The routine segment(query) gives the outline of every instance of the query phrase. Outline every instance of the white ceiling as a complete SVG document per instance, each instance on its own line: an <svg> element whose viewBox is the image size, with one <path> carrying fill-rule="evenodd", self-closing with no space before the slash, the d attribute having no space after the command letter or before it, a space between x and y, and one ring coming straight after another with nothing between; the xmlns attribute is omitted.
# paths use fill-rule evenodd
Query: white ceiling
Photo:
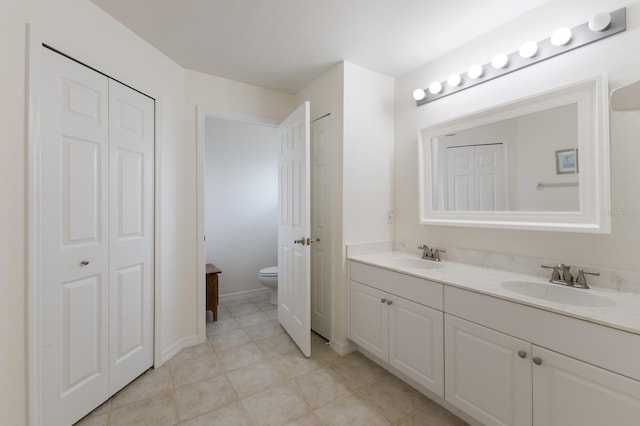
<svg viewBox="0 0 640 426"><path fill-rule="evenodd" d="M548 1L543 0L250 0L90 0L178 63L187 68L256 85L292 93L299 91L337 62L346 60L385 75L397 77Z"/></svg>

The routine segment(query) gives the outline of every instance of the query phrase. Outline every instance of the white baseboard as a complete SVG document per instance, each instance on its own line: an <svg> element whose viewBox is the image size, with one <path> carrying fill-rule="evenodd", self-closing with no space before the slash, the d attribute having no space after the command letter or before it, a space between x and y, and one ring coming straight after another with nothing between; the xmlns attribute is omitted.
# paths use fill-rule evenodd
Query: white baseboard
<svg viewBox="0 0 640 426"><path fill-rule="evenodd" d="M349 341L345 342L330 342L329 346L337 353L341 356L344 356L355 351L356 351L357 348L355 344Z"/></svg>
<svg viewBox="0 0 640 426"><path fill-rule="evenodd" d="M253 297L265 295L270 295L271 289L266 287L254 289L237 292L224 294L219 296L219 301L231 301L247 297Z"/></svg>
<svg viewBox="0 0 640 426"><path fill-rule="evenodd" d="M164 364L180 352L182 349L202 343L197 335L191 335L182 338L172 344L167 348L162 351L160 358L155 364L154 367L157 368Z"/></svg>

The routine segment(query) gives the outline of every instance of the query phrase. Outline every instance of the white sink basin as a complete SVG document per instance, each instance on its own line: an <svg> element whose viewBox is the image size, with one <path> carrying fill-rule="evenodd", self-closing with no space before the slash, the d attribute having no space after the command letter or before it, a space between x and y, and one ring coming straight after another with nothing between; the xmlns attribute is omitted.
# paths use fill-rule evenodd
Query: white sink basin
<svg viewBox="0 0 640 426"><path fill-rule="evenodd" d="M531 297L548 301L570 305L590 307L606 307L615 305L614 302L602 296L590 293L588 289L582 289L567 287L555 284L524 281L506 281L499 284L500 286L512 292Z"/></svg>
<svg viewBox="0 0 640 426"><path fill-rule="evenodd" d="M400 257L396 258L392 258L388 259L389 263L393 266L400 268L419 269L423 270L436 269L441 267L440 263L433 261L416 258L406 257Z"/></svg>

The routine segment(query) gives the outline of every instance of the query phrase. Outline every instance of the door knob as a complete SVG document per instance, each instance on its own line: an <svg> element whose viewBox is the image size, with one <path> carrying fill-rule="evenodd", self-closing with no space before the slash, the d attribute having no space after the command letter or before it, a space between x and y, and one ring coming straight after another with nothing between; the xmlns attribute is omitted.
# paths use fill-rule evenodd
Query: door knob
<svg viewBox="0 0 640 426"><path fill-rule="evenodd" d="M294 240L295 245L296 244L306 245L306 241L305 238L300 238L302 239Z"/></svg>
<svg viewBox="0 0 640 426"><path fill-rule="evenodd" d="M386 301L387 305L391 305L393 302L390 300L388 300Z"/></svg>
<svg viewBox="0 0 640 426"><path fill-rule="evenodd" d="M526 358L527 354L526 352L521 350L522 351L518 351L518 356L523 359Z"/></svg>
<svg viewBox="0 0 640 426"><path fill-rule="evenodd" d="M80 266L84 267L85 266L89 265L90 263L90 261L85 259L80 262Z"/></svg>
<svg viewBox="0 0 640 426"><path fill-rule="evenodd" d="M534 364L539 365L543 364L542 363L542 362L541 358L537 357L534 357L533 360Z"/></svg>
<svg viewBox="0 0 640 426"><path fill-rule="evenodd" d="M381 301L381 303L383 303L387 302L387 299L386 298L382 298Z"/></svg>

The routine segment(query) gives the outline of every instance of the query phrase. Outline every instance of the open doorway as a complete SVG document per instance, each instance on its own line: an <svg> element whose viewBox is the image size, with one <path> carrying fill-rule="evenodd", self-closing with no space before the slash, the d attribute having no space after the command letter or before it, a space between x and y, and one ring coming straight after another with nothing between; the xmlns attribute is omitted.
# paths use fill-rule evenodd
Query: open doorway
<svg viewBox="0 0 640 426"><path fill-rule="evenodd" d="M222 270L219 290L222 297L249 295L253 292L270 291L259 283L258 272L263 267L277 265L277 240L270 243L272 236L277 239L277 211L272 210L275 201L277 209L278 174L277 165L278 139L273 146L268 140L271 132L277 136L277 123L265 118L224 116L198 110L198 234L206 237L199 242L198 253L198 295L198 309L204 310L198 325L198 336L202 342L206 338L204 268L205 263L213 263ZM311 121L311 233L321 235L319 244L311 245L311 295L312 329L317 322L313 317L323 319L316 332L331 341L332 329L331 299L333 246L331 213L335 140L332 115L325 112ZM242 134L262 134L263 141L259 143L260 137L233 143L232 131ZM206 157L219 156L210 163ZM215 139L227 141L217 146ZM242 221L251 223L243 227ZM271 145L274 151L267 152Z"/></svg>
<svg viewBox="0 0 640 426"><path fill-rule="evenodd" d="M278 190L277 161L278 139L277 127L272 125L211 117L206 117L205 122L204 171L204 219L206 240L205 245L205 264L213 264L222 271L218 294L224 297L245 296L269 291L258 282L258 272L264 268L277 266L277 216Z"/></svg>

